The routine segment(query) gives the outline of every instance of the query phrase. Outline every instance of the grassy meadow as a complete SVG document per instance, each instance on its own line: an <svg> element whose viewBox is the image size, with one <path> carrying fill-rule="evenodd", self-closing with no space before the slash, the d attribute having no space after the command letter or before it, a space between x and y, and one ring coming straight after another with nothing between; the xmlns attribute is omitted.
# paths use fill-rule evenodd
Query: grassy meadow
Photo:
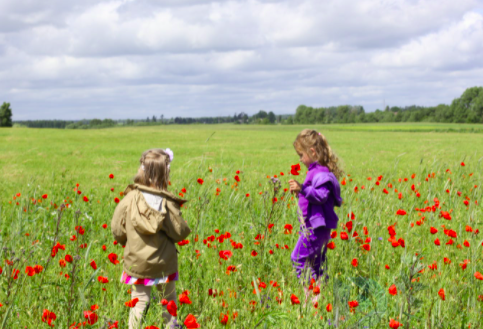
<svg viewBox="0 0 483 329"><path fill-rule="evenodd" d="M83 325L94 328L127 328L129 287L118 282L122 271L123 247L114 244L109 225L118 198L137 170L141 153L151 147L172 148L175 159L171 165L170 190L177 194L185 187L184 198L189 200L182 212L193 231L185 245L179 247L180 279L177 283L177 294L188 291L192 304L177 304L179 324L191 313L202 328L333 328L396 328L400 322L402 328L483 328L483 282L476 273L483 273L481 192L483 149L483 133L479 125L419 124L298 126L254 126L220 125L164 126L96 130L0 129L0 255L0 328L48 328L48 310L57 316L50 322L58 328L79 328ZM299 177L290 175L290 166L299 161L291 143L303 128L313 128L323 133L340 159L346 174L341 185L344 204L337 211L340 220L328 254L328 284L314 283L321 288L315 304L313 289L308 299L291 266L290 255L297 238L296 199L284 191L291 177L303 182L305 167ZM142 328L162 328L162 307L155 295ZM231 250L232 256L225 261L218 256L221 250ZM116 254L121 263L116 265L108 259L110 254ZM271 179L276 174L282 188L276 189ZM64 246L52 257L52 249L58 243ZM233 179L239 170L240 183ZM340 239L344 231L349 239ZM197 326L186 322L188 328Z"/></svg>

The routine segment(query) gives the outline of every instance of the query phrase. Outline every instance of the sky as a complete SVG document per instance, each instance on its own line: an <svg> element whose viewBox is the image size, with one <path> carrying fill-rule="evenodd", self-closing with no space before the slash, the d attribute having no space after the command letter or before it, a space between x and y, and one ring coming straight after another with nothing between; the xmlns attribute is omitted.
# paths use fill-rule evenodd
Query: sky
<svg viewBox="0 0 483 329"><path fill-rule="evenodd" d="M88 0L76 1L54 0L0 0L0 103L5 101L11 104L14 120L58 119L71 120L99 118L126 119L141 119L154 116L177 117L227 116L242 112L252 115L260 110L271 111L277 114L292 114L300 104L316 107L344 105L362 105L368 113L386 105L396 106L449 104L469 87L483 86L483 0L229 0L215 1L193 0L124 0L106 1Z"/></svg>

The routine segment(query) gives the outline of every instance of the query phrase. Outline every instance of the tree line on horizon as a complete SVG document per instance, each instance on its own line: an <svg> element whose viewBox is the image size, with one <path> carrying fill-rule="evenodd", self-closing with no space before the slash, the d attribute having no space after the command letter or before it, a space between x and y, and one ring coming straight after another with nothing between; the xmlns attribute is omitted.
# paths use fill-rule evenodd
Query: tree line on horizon
<svg viewBox="0 0 483 329"><path fill-rule="evenodd" d="M14 124L34 128L87 129L95 129L119 126L145 126L171 124L215 124L222 123L245 124L326 124L396 122L429 122L452 123L483 123L483 87L470 87L460 97L453 100L451 104L442 104L435 106L426 107L414 105L404 107L388 106L383 110L377 110L373 112L366 112L362 106L346 105L316 108L303 105L298 106L294 115L279 115L261 110L257 113L251 116L243 112L229 116L205 117L198 118L184 117L177 117L166 119L163 114L158 118L154 116L141 120L129 119L123 120L97 119L74 121L52 120L39 120L15 121ZM6 116L10 113L10 126L12 125L10 103L4 103L0 109L0 123L7 122Z"/></svg>
<svg viewBox="0 0 483 329"><path fill-rule="evenodd" d="M428 122L451 123L483 123L483 87L473 87L465 90L461 97L454 99L450 105L444 104L430 107L416 106L417 105L402 107L395 106L391 107L387 106L383 111L379 110L372 112L366 113L362 106L355 106L345 105L334 107L327 107L315 108L302 105L297 108L292 122L302 124L315 123L319 124L346 123L409 122Z"/></svg>

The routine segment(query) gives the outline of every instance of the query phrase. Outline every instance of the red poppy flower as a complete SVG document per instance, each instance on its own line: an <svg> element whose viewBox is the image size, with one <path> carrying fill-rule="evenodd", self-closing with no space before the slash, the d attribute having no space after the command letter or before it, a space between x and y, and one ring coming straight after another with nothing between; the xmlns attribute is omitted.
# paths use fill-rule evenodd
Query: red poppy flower
<svg viewBox="0 0 483 329"><path fill-rule="evenodd" d="M188 294L189 293L184 292L183 293L178 296L178 297L180 304L192 304L192 302L189 297Z"/></svg>
<svg viewBox="0 0 483 329"><path fill-rule="evenodd" d="M232 258L233 253L229 250L220 250L219 255L219 257L225 260L228 260L231 256Z"/></svg>
<svg viewBox="0 0 483 329"><path fill-rule="evenodd" d="M389 327L393 329L397 329L399 327L404 325L399 322L391 318L389 323Z"/></svg>
<svg viewBox="0 0 483 329"><path fill-rule="evenodd" d="M388 232L391 237L395 236L396 234L394 227L394 225L390 225L388 228Z"/></svg>
<svg viewBox="0 0 483 329"><path fill-rule="evenodd" d="M52 321L56 320L56 315L55 313L50 311L46 309L44 309L42 315L41 320L42 318L42 322L46 322L48 325L53 327Z"/></svg>
<svg viewBox="0 0 483 329"><path fill-rule="evenodd" d="M442 245L441 244L439 239L437 237L434 241L434 244L438 246Z"/></svg>
<svg viewBox="0 0 483 329"><path fill-rule="evenodd" d="M200 178L198 178L197 181L201 186L204 182L204 180Z"/></svg>
<svg viewBox="0 0 483 329"><path fill-rule="evenodd" d="M87 319L87 323L90 325L91 325L95 324L98 320L98 316L95 312L89 311L84 311L84 318Z"/></svg>
<svg viewBox="0 0 483 329"><path fill-rule="evenodd" d="M223 325L227 325L229 318L227 314L225 314L221 313L220 316L220 323Z"/></svg>
<svg viewBox="0 0 483 329"><path fill-rule="evenodd" d="M173 316L177 316L177 307L175 301L172 300L167 303L167 309L169 314Z"/></svg>
<svg viewBox="0 0 483 329"><path fill-rule="evenodd" d="M99 278L97 278L100 283L108 283L109 281L107 277L99 276L97 277Z"/></svg>
<svg viewBox="0 0 483 329"><path fill-rule="evenodd" d="M120 202L120 200L117 196L116 198L115 196L114 201L116 204Z"/></svg>
<svg viewBox="0 0 483 329"><path fill-rule="evenodd" d="M441 288L438 292L438 294L443 301L445 300L445 292L443 288Z"/></svg>
<svg viewBox="0 0 483 329"><path fill-rule="evenodd" d="M327 244L327 248L332 250L336 248L334 247L336 247L334 242L332 241Z"/></svg>
<svg viewBox="0 0 483 329"><path fill-rule="evenodd" d="M297 165L293 165L292 164L290 173L293 175L299 175L299 171L301 170L300 164L295 164Z"/></svg>
<svg viewBox="0 0 483 329"><path fill-rule="evenodd" d="M84 196L83 199L83 201L88 202L89 200L87 196Z"/></svg>
<svg viewBox="0 0 483 329"><path fill-rule="evenodd" d="M228 274L229 276L230 272L236 272L237 270L235 266L234 265L230 265L227 267L226 274Z"/></svg>
<svg viewBox="0 0 483 329"><path fill-rule="evenodd" d="M126 302L125 303L126 306L132 308L133 306L134 308L137 303L138 303L139 299L140 298L135 298Z"/></svg>
<svg viewBox="0 0 483 329"><path fill-rule="evenodd" d="M440 217L444 218L448 220L451 220L451 214L450 216L449 212L445 211L441 211L440 213Z"/></svg>
<svg viewBox="0 0 483 329"><path fill-rule="evenodd" d="M36 274L35 269L33 267L29 266L27 266L25 272L28 276L32 276ZM0 272L1 274L1 270Z"/></svg>
<svg viewBox="0 0 483 329"><path fill-rule="evenodd" d="M333 239L337 237L337 231L332 231L331 234L331 238Z"/></svg>
<svg viewBox="0 0 483 329"><path fill-rule="evenodd" d="M200 324L197 323L197 321L196 317L189 313L184 322L184 326L185 325L187 329L193 329L200 328Z"/></svg>
<svg viewBox="0 0 483 329"><path fill-rule="evenodd" d="M252 254L250 255L254 257L258 255L258 253L254 250L250 253Z"/></svg>
<svg viewBox="0 0 483 329"><path fill-rule="evenodd" d="M345 232L341 232L340 234L340 238L343 240L348 240L348 234Z"/></svg>
<svg viewBox="0 0 483 329"><path fill-rule="evenodd" d="M406 215L407 213L405 210L399 209L396 214L399 215Z"/></svg>
<svg viewBox="0 0 483 329"><path fill-rule="evenodd" d="M291 300L292 305L299 304L300 304L300 302L297 296L293 294L292 294L290 298Z"/></svg>
<svg viewBox="0 0 483 329"><path fill-rule="evenodd" d="M114 178L114 176L111 172L111 174L109 174L109 178L112 179Z"/></svg>
<svg viewBox="0 0 483 329"><path fill-rule="evenodd" d="M432 227L430 229L430 233L432 234L436 234L438 231L436 228Z"/></svg>
<svg viewBox="0 0 483 329"><path fill-rule="evenodd" d="M366 251L370 251L371 247L370 244L366 244L362 245L362 248L366 250Z"/></svg>
<svg viewBox="0 0 483 329"><path fill-rule="evenodd" d="M349 301L348 304L350 308L350 311L353 312L355 308L359 306L359 305L358 301L354 300L355 301Z"/></svg>
<svg viewBox="0 0 483 329"><path fill-rule="evenodd" d="M119 264L119 260L116 259L118 258L117 254L114 253L110 253L108 256L108 258L111 262L112 263L115 265Z"/></svg>
<svg viewBox="0 0 483 329"><path fill-rule="evenodd" d="M240 182L240 179L238 175L235 175L234 178L236 182Z"/></svg>
<svg viewBox="0 0 483 329"><path fill-rule="evenodd" d="M353 227L353 223L352 221L348 221L345 225L346 229L347 227L348 232L351 232Z"/></svg>
<svg viewBox="0 0 483 329"><path fill-rule="evenodd" d="M358 266L358 262L357 258L354 258L351 263L353 267L357 267Z"/></svg>
<svg viewBox="0 0 483 329"><path fill-rule="evenodd" d="M284 226L285 232L284 230L284 234L291 234L293 229L293 226L291 224L287 224Z"/></svg>
<svg viewBox="0 0 483 329"><path fill-rule="evenodd" d="M313 292L314 295L319 295L320 293L320 288L321 287L318 286L314 287Z"/></svg>
<svg viewBox="0 0 483 329"><path fill-rule="evenodd" d="M394 296L395 295L397 294L397 288L395 284L394 284L390 286L388 290L390 294Z"/></svg>
<svg viewBox="0 0 483 329"><path fill-rule="evenodd" d="M90 265L95 271L97 268L96 262L93 260L91 260Z"/></svg>
<svg viewBox="0 0 483 329"><path fill-rule="evenodd" d="M331 312L333 308L331 303L328 303L326 307L327 312Z"/></svg>
<svg viewBox="0 0 483 329"><path fill-rule="evenodd" d="M43 194L42 197L43 199L47 199L48 198L48 194Z"/></svg>
<svg viewBox="0 0 483 329"><path fill-rule="evenodd" d="M479 273L480 272L475 272L474 275L475 278L479 280L483 280L483 274Z"/></svg>

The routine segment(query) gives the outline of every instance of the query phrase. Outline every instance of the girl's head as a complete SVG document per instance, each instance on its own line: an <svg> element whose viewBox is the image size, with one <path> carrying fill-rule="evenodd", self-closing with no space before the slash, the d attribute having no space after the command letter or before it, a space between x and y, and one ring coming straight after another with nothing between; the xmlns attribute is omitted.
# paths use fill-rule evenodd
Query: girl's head
<svg viewBox="0 0 483 329"><path fill-rule="evenodd" d="M161 190L166 190L168 185L170 156L164 149L150 149L142 153L140 160L140 166L136 175L133 180L137 184L143 185Z"/></svg>
<svg viewBox="0 0 483 329"><path fill-rule="evenodd" d="M299 156L301 161L308 167L311 163L316 162L328 168L338 179L343 175L343 171L338 167L338 158L332 151L324 135L314 130L309 129L305 129L300 133L298 134L293 144L296 151Z"/></svg>

